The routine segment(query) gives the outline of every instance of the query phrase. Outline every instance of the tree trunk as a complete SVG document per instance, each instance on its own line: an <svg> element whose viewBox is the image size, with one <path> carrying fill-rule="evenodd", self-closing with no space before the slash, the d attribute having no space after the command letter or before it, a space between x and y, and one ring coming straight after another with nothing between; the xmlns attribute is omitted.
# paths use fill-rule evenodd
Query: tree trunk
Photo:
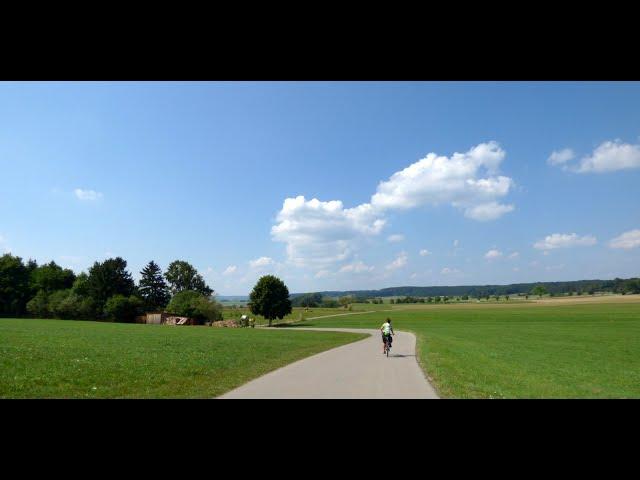
<svg viewBox="0 0 640 480"><path fill-rule="evenodd" d="M269 322L268 326L271 327L272 325L272 320L271 318L267 319L269 320Z"/></svg>

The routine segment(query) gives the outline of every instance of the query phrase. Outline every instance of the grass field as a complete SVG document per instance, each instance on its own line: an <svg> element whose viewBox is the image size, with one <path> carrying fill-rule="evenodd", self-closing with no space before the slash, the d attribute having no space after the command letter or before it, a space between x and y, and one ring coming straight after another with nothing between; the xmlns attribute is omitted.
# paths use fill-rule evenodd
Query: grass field
<svg viewBox="0 0 640 480"><path fill-rule="evenodd" d="M182 327L56 320L16 319L0 319L0 398L209 398L217 396L254 378L299 359L362 338L366 335L325 332L307 332L286 330L236 329L201 327Z"/></svg>
<svg viewBox="0 0 640 480"><path fill-rule="evenodd" d="M640 295L623 297L610 297L597 301L550 300L546 302L492 305L396 305L392 311L322 319L302 322L300 326L378 328L387 316L391 317L395 328L414 332L418 340L418 359L443 397L464 398L640 398Z"/></svg>
<svg viewBox="0 0 640 480"><path fill-rule="evenodd" d="M312 308L294 307L291 314L287 315L281 320L275 319L273 324L280 323L287 323L296 322L308 318L354 312L359 311L367 311L378 310L384 308L389 308L389 305L353 304L351 312L344 308ZM267 325L269 321L259 315L252 315L248 307L225 307L223 310L223 317L225 320L230 319L237 319L244 314L256 319L256 325Z"/></svg>

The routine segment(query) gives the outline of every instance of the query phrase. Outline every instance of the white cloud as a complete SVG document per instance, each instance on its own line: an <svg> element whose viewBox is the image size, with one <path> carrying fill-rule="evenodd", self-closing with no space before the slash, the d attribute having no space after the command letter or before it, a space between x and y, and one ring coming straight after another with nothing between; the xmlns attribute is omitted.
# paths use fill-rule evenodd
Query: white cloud
<svg viewBox="0 0 640 480"><path fill-rule="evenodd" d="M412 273L410 276L411 279L413 279L417 278L418 274L417 276L417 273Z"/></svg>
<svg viewBox="0 0 640 480"><path fill-rule="evenodd" d="M519 257L519 252L515 252L511 253L508 257L510 259L515 259Z"/></svg>
<svg viewBox="0 0 640 480"><path fill-rule="evenodd" d="M554 166L561 165L571 160L576 156L572 149L568 148L558 151L553 151L547 160L547 163Z"/></svg>
<svg viewBox="0 0 640 480"><path fill-rule="evenodd" d="M513 270L515 272L519 272L520 270L520 268L518 267L513 267L512 271Z"/></svg>
<svg viewBox="0 0 640 480"><path fill-rule="evenodd" d="M394 234L387 237L387 241L391 243L397 243L403 241L405 237L401 234Z"/></svg>
<svg viewBox="0 0 640 480"><path fill-rule="evenodd" d="M250 266L253 268L265 267L266 266L272 265L275 263L272 258L263 256L257 259L249 261Z"/></svg>
<svg viewBox="0 0 640 480"><path fill-rule="evenodd" d="M465 216L478 221L487 221L494 220L509 212L513 211L515 207L511 205L500 204L496 202L487 203L468 208L465 211Z"/></svg>
<svg viewBox="0 0 640 480"><path fill-rule="evenodd" d="M99 199L103 197L102 193L91 190L85 190L77 188L73 191L78 199L84 201L94 201Z"/></svg>
<svg viewBox="0 0 640 480"><path fill-rule="evenodd" d="M498 250L494 249L490 250L483 256L487 259L490 260L496 259L502 257L503 253Z"/></svg>
<svg viewBox="0 0 640 480"><path fill-rule="evenodd" d="M635 229L624 233L617 237L616 237L609 242L609 246L612 248L621 249L630 249L640 247L640 229Z"/></svg>
<svg viewBox="0 0 640 480"><path fill-rule="evenodd" d="M579 246L589 246L594 245L598 242L595 237L591 235L587 235L581 237L574 233L568 234L562 234L556 233L545 237L545 239L539 241L534 244L534 248L541 250L549 250L559 248L565 248Z"/></svg>
<svg viewBox="0 0 640 480"><path fill-rule="evenodd" d="M481 204L493 202L498 198L506 195L513 184L512 178L494 175L506 154L495 141L476 145L465 153L455 153L450 157L429 153L426 157L395 173L386 181L381 182L371 200L373 206L382 209L407 209L427 205L449 204L466 211ZM490 176L484 178L477 178L484 173Z"/></svg>
<svg viewBox="0 0 640 480"><path fill-rule="evenodd" d="M402 268L407 265L408 256L407 256L406 252L401 252L394 261L387 265L386 268L388 270L395 270L401 268Z"/></svg>
<svg viewBox="0 0 640 480"><path fill-rule="evenodd" d="M341 273L355 273L370 272L374 270L374 266L369 266L360 261L354 263L343 266L340 270Z"/></svg>
<svg viewBox="0 0 640 480"><path fill-rule="evenodd" d="M591 156L585 157L581 159L580 164L575 170L579 173L600 173L626 169L640 168L640 145L633 145L616 140L614 141L605 141L594 150Z"/></svg>
<svg viewBox="0 0 640 480"><path fill-rule="evenodd" d="M223 275L230 275L236 272L237 268L237 266L235 265L230 265L223 271Z"/></svg>
<svg viewBox="0 0 640 480"><path fill-rule="evenodd" d="M460 270L453 268L445 267L441 270L441 274L446 275L452 274L456 274L461 273Z"/></svg>
<svg viewBox="0 0 640 480"><path fill-rule="evenodd" d="M368 203L346 210L341 201L324 202L314 199L307 201L304 196L286 199L277 217L277 224L272 227L271 231L273 239L287 244L286 250L289 261L298 266L315 266L320 267L348 259L363 239L380 233L385 223Z"/></svg>
<svg viewBox="0 0 640 480"><path fill-rule="evenodd" d="M513 182L509 177L497 175L498 168L506 154L495 141L476 145L465 153L455 153L449 157L429 153L426 157L395 173L386 181L380 182L369 203L364 203L352 208L345 208L340 200L322 201L315 198L307 201L304 196L285 199L271 230L273 240L285 243L288 261L297 266L309 266L322 269L339 262L346 261L371 237L380 234L386 224L385 213L392 210L403 210L428 205L448 204L463 211L468 218L483 221L495 219L514 209L513 205L501 205L496 200L508 194ZM393 235L388 239L393 242L399 238Z"/></svg>
<svg viewBox="0 0 640 480"><path fill-rule="evenodd" d="M459 240L455 239L457 240L454 240L453 245L454 248L457 248L459 244Z"/></svg>
<svg viewBox="0 0 640 480"><path fill-rule="evenodd" d="M426 249L421 249L419 252L420 256L426 256L431 254L433 252L431 252Z"/></svg>

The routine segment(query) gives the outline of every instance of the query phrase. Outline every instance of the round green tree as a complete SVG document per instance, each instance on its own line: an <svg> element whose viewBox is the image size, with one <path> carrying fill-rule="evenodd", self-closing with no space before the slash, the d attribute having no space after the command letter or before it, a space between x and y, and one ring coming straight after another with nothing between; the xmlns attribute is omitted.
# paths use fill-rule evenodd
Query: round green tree
<svg viewBox="0 0 640 480"><path fill-rule="evenodd" d="M215 292L205 282L203 278L192 265L185 261L177 260L168 265L165 277L170 286L172 294L175 294L182 291L189 290L196 291L207 297L211 296Z"/></svg>
<svg viewBox="0 0 640 480"><path fill-rule="evenodd" d="M175 294L166 308L166 311L173 314L192 318L201 322L222 320L222 308L220 304L214 300L211 300L201 293L193 290L185 290Z"/></svg>
<svg viewBox="0 0 640 480"><path fill-rule="evenodd" d="M254 287L250 295L250 300L249 304L251 312L255 315L260 315L267 319L270 327L273 319L281 319L292 312L292 308L288 289L282 280L272 275L265 275L260 278Z"/></svg>
<svg viewBox="0 0 640 480"><path fill-rule="evenodd" d="M537 285L532 289L531 294L540 296L539 297L539 298L548 293L547 288L543 285Z"/></svg>

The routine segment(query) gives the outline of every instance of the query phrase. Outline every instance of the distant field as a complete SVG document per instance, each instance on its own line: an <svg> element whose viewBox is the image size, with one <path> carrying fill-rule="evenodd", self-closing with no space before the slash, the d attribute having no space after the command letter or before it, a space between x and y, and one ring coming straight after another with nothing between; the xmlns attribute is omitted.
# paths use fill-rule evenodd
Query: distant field
<svg viewBox="0 0 640 480"><path fill-rule="evenodd" d="M344 308L314 308L294 307L291 314L287 315L281 320L274 320L273 324L278 323L288 323L300 321L312 317L333 315L358 311L377 310L375 307L384 307L380 305L354 304L351 311ZM256 325L267 325L268 321L264 317L251 314L248 307L240 307L238 308L228 307L223 308L223 316L225 320L230 319L236 319L245 314L256 319ZM388 304L385 308L389 308Z"/></svg>
<svg viewBox="0 0 640 480"><path fill-rule="evenodd" d="M300 326L377 328L388 315L396 328L415 332L418 339L418 357L442 396L457 398L640 398L640 295L602 297L598 303L594 300L575 302L570 298L528 303L509 304L393 305L393 311L322 319L302 322Z"/></svg>
<svg viewBox="0 0 640 480"><path fill-rule="evenodd" d="M288 363L361 338L366 335L325 332L307 332L286 330L238 329L203 327L183 327L56 320L18 319L0 319L0 398L209 398L214 397Z"/></svg>

